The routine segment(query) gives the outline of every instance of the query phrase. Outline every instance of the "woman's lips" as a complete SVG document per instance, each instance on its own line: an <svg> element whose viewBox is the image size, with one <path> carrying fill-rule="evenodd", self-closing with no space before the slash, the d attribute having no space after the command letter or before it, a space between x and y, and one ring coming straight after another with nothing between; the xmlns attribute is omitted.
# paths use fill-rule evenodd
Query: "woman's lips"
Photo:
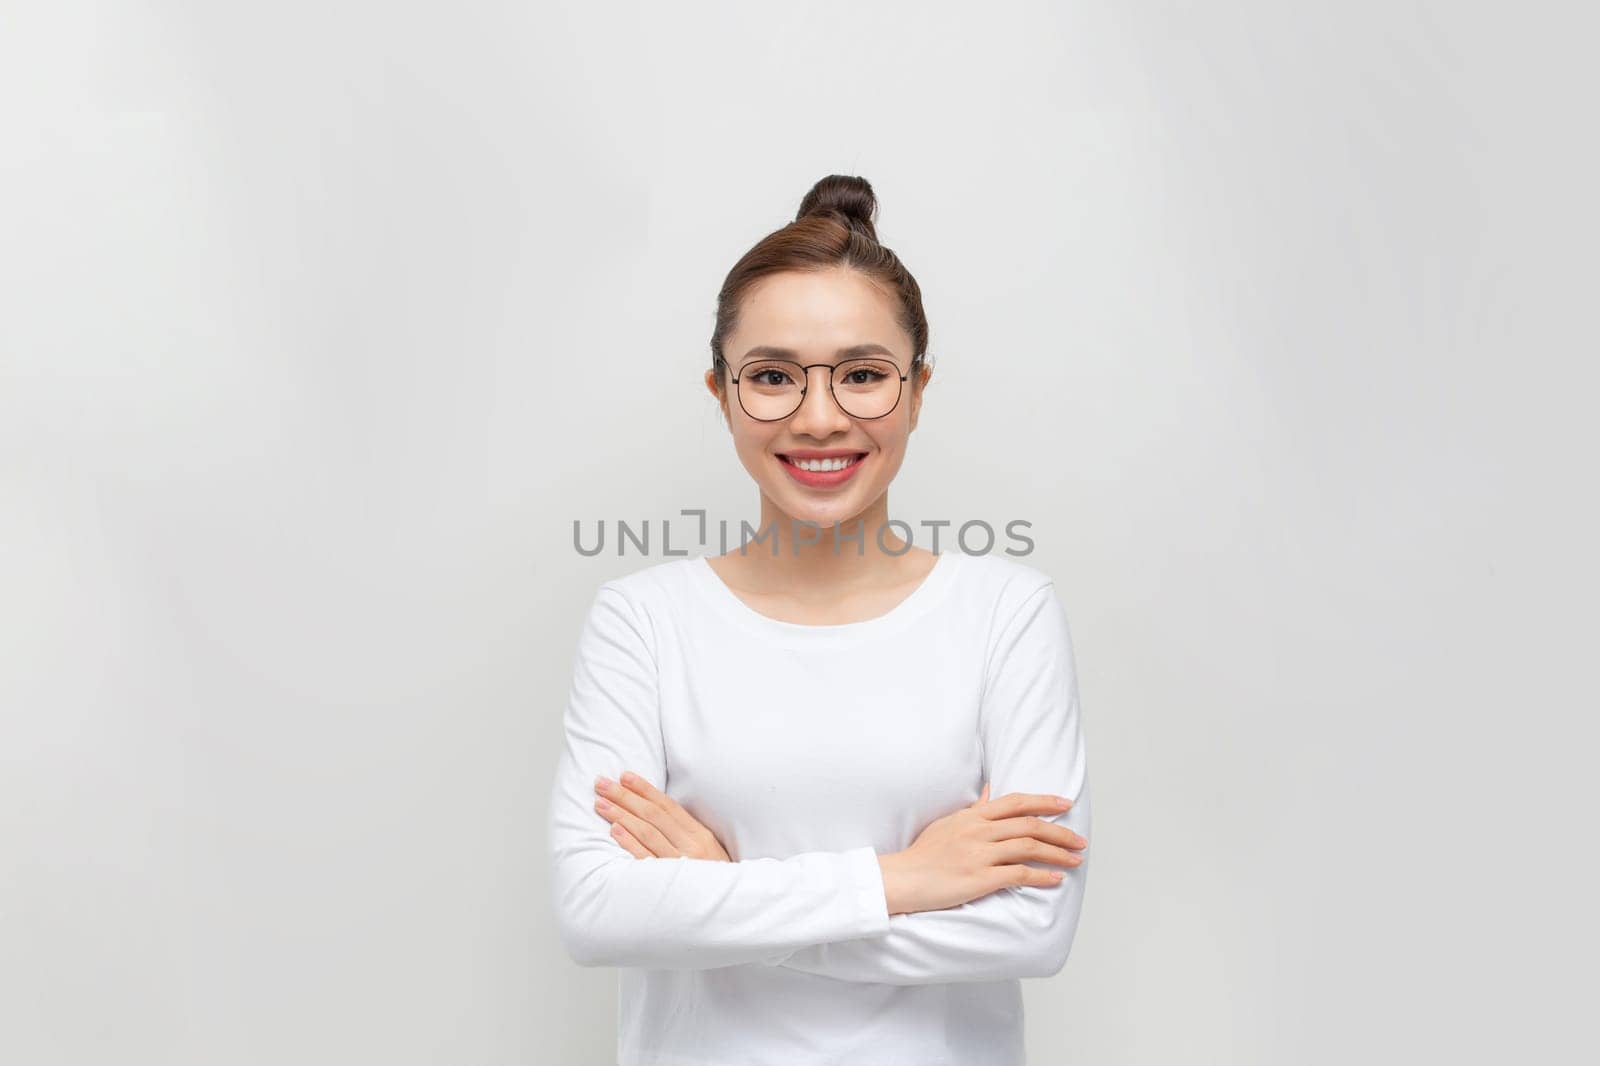
<svg viewBox="0 0 1600 1066"><path fill-rule="evenodd" d="M854 461L842 469L827 471L811 471L800 468L782 456L778 456L780 464L792 479L809 487L829 487L839 485L850 479L863 464L867 453L859 453Z"/></svg>

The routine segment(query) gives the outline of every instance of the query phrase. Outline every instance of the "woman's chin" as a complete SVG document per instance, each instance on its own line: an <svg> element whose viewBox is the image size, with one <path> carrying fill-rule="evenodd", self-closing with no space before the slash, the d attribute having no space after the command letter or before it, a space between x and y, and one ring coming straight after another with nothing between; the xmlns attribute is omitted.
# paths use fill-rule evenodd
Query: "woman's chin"
<svg viewBox="0 0 1600 1066"><path fill-rule="evenodd" d="M783 492L770 496L782 512L796 523L805 522L827 529L837 522L842 524L858 516L865 507L854 489L821 500L805 491L796 492L791 485Z"/></svg>

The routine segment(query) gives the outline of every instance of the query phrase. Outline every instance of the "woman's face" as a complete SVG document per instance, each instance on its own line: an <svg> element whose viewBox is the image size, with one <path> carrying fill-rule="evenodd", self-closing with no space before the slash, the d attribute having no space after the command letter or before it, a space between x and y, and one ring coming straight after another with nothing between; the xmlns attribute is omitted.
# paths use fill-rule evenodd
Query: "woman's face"
<svg viewBox="0 0 1600 1066"><path fill-rule="evenodd" d="M840 407L830 390L827 368L815 366L807 372L807 387L799 408L785 420L760 422L744 411L731 384L724 393L717 370L706 371L706 385L720 400L741 462L757 483L764 498L764 524L768 505L789 518L828 527L853 520L882 500L904 457L908 436L916 424L929 367L901 383L900 398L891 412L876 419L855 419ZM874 343L886 349L872 357L894 363L901 373L909 373L912 355L910 339L897 322L894 299L852 268L838 267L816 272L785 272L764 277L746 292L735 329L725 340L724 357L743 387L750 389L740 371L746 364L770 359L774 353L750 356L757 346L790 350L793 354L780 356L802 365L840 363L840 351ZM860 457L847 472L808 475L785 460L794 453L827 452Z"/></svg>

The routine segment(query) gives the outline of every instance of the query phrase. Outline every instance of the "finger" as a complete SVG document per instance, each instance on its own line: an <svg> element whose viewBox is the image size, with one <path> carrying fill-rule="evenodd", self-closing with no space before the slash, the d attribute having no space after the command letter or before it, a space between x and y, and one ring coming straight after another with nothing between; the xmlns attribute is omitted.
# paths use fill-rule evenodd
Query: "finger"
<svg viewBox="0 0 1600 1066"><path fill-rule="evenodd" d="M626 808L611 803L610 810L603 811L601 816L625 829L650 851L651 855L657 855L663 858L675 858L682 853L674 843L653 822L637 815Z"/></svg>
<svg viewBox="0 0 1600 1066"><path fill-rule="evenodd" d="M656 857L651 852L620 824L613 824L611 828L611 835L621 846L636 858Z"/></svg>
<svg viewBox="0 0 1600 1066"><path fill-rule="evenodd" d="M1048 819L1032 816L990 820L990 840L999 840L1018 837L1032 837L1057 846L1079 850L1087 847L1087 839L1066 826Z"/></svg>
<svg viewBox="0 0 1600 1066"><path fill-rule="evenodd" d="M705 829L704 825L679 804L675 799L645 779L631 772L623 772L621 782L625 788L639 795L665 813L684 834L675 840L681 845L691 839L695 833ZM664 825L663 830L670 831Z"/></svg>
<svg viewBox="0 0 1600 1066"><path fill-rule="evenodd" d="M598 813L609 821L621 825L653 854L662 857L676 857L681 853L674 843L669 839L651 822L615 803L611 803L602 798L596 801L595 808Z"/></svg>
<svg viewBox="0 0 1600 1066"><path fill-rule="evenodd" d="M1079 852L1045 843L1029 837L1020 837L997 842L989 853L990 861L996 864L1035 862L1075 869L1086 861L1086 856Z"/></svg>
<svg viewBox="0 0 1600 1066"><path fill-rule="evenodd" d="M984 813L990 819L1035 814L1057 815L1071 809L1073 803L1070 798L1049 794L1010 793L990 803Z"/></svg>
<svg viewBox="0 0 1600 1066"><path fill-rule="evenodd" d="M660 855L662 845L669 845L679 853L690 845L689 836L666 811L636 791L617 782L609 782L603 790L597 784L597 791L608 800L621 815L632 815L632 820L627 822L629 830Z"/></svg>
<svg viewBox="0 0 1600 1066"><path fill-rule="evenodd" d="M989 798L990 784L986 781L983 786L980 798L980 802L987 802Z"/></svg>
<svg viewBox="0 0 1600 1066"><path fill-rule="evenodd" d="M992 866L988 881L992 886L989 891L997 891L1006 887L1022 886L1037 887L1058 887L1065 879L1064 871L1042 870L1025 865Z"/></svg>

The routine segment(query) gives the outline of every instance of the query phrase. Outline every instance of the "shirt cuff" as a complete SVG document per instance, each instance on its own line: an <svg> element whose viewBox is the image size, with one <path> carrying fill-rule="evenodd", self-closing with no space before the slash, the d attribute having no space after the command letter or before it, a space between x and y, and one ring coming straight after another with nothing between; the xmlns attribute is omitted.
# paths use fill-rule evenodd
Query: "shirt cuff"
<svg viewBox="0 0 1600 1066"><path fill-rule="evenodd" d="M846 865L859 906L861 921L859 936L884 935L890 930L890 916L887 908L886 891L877 852L871 845L846 851Z"/></svg>
<svg viewBox="0 0 1600 1066"><path fill-rule="evenodd" d="M849 939L887 934L891 928L884 883L877 853L873 846L863 846L841 853L841 866L845 881L845 890L841 896L854 910L850 923L853 931L840 939ZM791 950L764 957L759 961L768 966L781 965L800 949Z"/></svg>

